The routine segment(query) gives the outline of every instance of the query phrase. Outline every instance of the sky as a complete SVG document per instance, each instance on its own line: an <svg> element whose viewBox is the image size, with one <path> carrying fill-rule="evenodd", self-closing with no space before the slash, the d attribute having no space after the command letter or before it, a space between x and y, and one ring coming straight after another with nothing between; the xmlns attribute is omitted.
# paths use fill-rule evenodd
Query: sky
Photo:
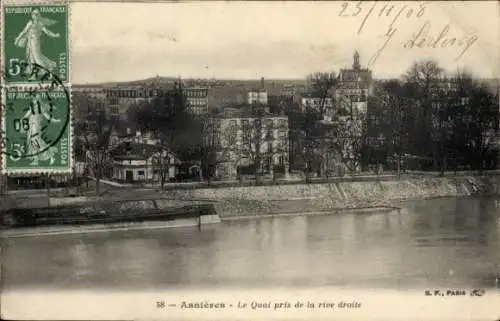
<svg viewBox="0 0 500 321"><path fill-rule="evenodd" d="M352 66L353 51L359 50L361 66L372 68L375 78L399 77L416 59L436 59L443 68L452 71L465 66L481 77L498 77L500 73L500 9L497 1L443 2L364 2L357 8L357 2L351 2L344 8L344 2L206 2L131 3L93 2L72 3L70 24L72 84L138 80L155 76L192 78L245 79L301 79L313 72L329 72ZM423 38L434 38L427 45L419 47Z"/></svg>

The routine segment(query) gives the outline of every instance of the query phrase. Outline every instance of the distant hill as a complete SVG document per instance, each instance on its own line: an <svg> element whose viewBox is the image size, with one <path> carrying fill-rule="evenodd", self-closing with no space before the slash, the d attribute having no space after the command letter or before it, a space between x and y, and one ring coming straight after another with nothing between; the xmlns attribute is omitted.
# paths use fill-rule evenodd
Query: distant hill
<svg viewBox="0 0 500 321"><path fill-rule="evenodd" d="M97 83L75 84L73 86L84 87L103 86L101 87L121 86L154 85L168 84L176 81L180 78L171 77L160 77L155 77L139 80L116 82ZM181 78L183 82L201 85L220 85L254 87L260 87L262 79L251 79L247 80L231 79L211 79L189 78ZM267 85L274 83L276 85L305 85L305 79L264 79L264 83Z"/></svg>
<svg viewBox="0 0 500 321"><path fill-rule="evenodd" d="M216 92L224 92L221 97L222 100L216 99L219 103L224 100L238 96L237 102L244 99L246 92L257 89L265 89L271 95L279 95L282 90L287 87L294 87L300 91L306 87L306 79L250 79L246 80L232 79L211 79L189 78L181 78L182 82L189 87L194 87L198 86L210 88ZM73 84L74 87L84 88L87 87L111 87L144 86L160 86L172 84L180 78L173 77L162 77L159 76L140 80L136 80L124 82L112 82L88 84ZM499 87L500 79L496 78L484 78L478 80L487 86L492 92L497 93ZM389 78L377 78L373 80L375 86L380 83L391 79ZM219 94L215 94L217 97Z"/></svg>

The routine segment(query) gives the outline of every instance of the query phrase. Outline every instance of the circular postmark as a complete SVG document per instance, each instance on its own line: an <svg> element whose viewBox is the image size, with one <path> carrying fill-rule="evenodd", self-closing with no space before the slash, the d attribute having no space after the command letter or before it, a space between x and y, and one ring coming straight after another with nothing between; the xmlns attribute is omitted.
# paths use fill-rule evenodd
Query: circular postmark
<svg viewBox="0 0 500 321"><path fill-rule="evenodd" d="M48 160L52 166L54 158L50 155L54 153L55 146L65 139L64 146L68 150L69 136L69 127L71 115L70 110L70 93L61 80L47 68L33 63L30 67L30 73L25 75L31 81L35 79L39 80L39 84L31 84L24 87L19 85L6 86L2 98L2 125L0 136L0 148L5 157L7 162L17 162L22 159L35 158L36 162L31 165L36 165L39 158ZM21 69L27 66L20 66Z"/></svg>

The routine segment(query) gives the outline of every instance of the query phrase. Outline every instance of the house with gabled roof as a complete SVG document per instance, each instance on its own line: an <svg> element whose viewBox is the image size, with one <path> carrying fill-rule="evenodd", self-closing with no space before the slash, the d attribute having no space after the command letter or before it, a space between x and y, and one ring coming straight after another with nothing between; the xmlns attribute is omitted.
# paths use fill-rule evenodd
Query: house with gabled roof
<svg viewBox="0 0 500 321"><path fill-rule="evenodd" d="M162 181L162 177L166 181L176 176L180 163L179 157L165 147L148 144L129 142L123 142L110 151L110 156L113 166L113 171L112 178L117 181L130 183L145 182L157 183Z"/></svg>

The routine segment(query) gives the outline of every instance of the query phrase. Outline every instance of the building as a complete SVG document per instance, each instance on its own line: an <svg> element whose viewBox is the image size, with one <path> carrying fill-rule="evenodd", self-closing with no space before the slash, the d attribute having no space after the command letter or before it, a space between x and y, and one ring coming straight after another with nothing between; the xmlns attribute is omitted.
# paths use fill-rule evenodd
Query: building
<svg viewBox="0 0 500 321"><path fill-rule="evenodd" d="M241 110L226 109L223 113L209 119L206 128L206 144L216 150L217 158L214 165L216 176L221 179L234 179L243 175L252 175L256 173L273 176L280 174L287 175L289 146L288 133L288 118L268 115L258 116L252 115Z"/></svg>
<svg viewBox="0 0 500 321"><path fill-rule="evenodd" d="M247 95L247 91L245 88L227 85L222 87L211 88L208 93L208 107L210 111L215 110L215 111L221 108L228 107L234 104L241 104L245 103L248 99Z"/></svg>
<svg viewBox="0 0 500 321"><path fill-rule="evenodd" d="M339 82L335 91L335 100L340 105L338 106L348 110L352 114L363 114L367 112L367 105L368 97L372 95L373 85L372 71L366 68L361 68L360 61L360 54L356 51L353 57L353 64L351 69L341 69L339 76Z"/></svg>
<svg viewBox="0 0 500 321"><path fill-rule="evenodd" d="M112 87L107 89L107 96L109 105L110 113L122 119L126 118L126 114L130 106L150 100L159 95L159 90L157 87L138 85L133 86L120 86ZM189 111L195 115L202 115L208 113L208 88L204 87L188 87L183 89Z"/></svg>
<svg viewBox="0 0 500 321"><path fill-rule="evenodd" d="M152 133L143 133L133 126L127 126L125 125L118 128L114 128L111 134L110 141L110 146L116 146L123 143L130 143L143 144L154 145L158 146L161 143L159 139L153 138Z"/></svg>
<svg viewBox="0 0 500 321"><path fill-rule="evenodd" d="M301 104L300 104L302 111L307 111L305 110L311 109L317 111L317 112L324 111L325 116L326 115L330 114L334 107L334 101L332 97L321 98L315 97L305 96L301 98Z"/></svg>
<svg viewBox="0 0 500 321"><path fill-rule="evenodd" d="M94 95L83 92L78 91L76 92L72 92L72 110L74 118L78 121L81 120L87 120L93 118L97 115L102 112L106 113L106 97L101 95Z"/></svg>
<svg viewBox="0 0 500 321"><path fill-rule="evenodd" d="M203 115L208 114L209 110L208 106L208 97L209 89L205 87L192 87L184 89L188 107L188 109L192 115Z"/></svg>
<svg viewBox="0 0 500 321"><path fill-rule="evenodd" d="M107 96L107 94L104 86L100 85L75 85L71 87L71 92L73 95L76 94L80 94L85 95L92 98L101 99L105 99Z"/></svg>
<svg viewBox="0 0 500 321"><path fill-rule="evenodd" d="M268 103L268 96L267 91L260 89L262 90L253 90L248 92L247 96L247 100L248 104L258 104L267 105Z"/></svg>
<svg viewBox="0 0 500 321"><path fill-rule="evenodd" d="M109 107L109 112L111 116L118 118L122 120L126 119L128 110L132 105L140 103L144 101L148 101L158 95L158 89L150 88L146 86L136 85L131 85L129 86L118 86L108 87L106 90L108 107Z"/></svg>
<svg viewBox="0 0 500 321"><path fill-rule="evenodd" d="M180 161L173 153L166 149L157 147L155 145L125 142L120 144L110 152L112 163L112 179L117 181L130 183L141 182L160 183L163 175L165 182L175 177Z"/></svg>

